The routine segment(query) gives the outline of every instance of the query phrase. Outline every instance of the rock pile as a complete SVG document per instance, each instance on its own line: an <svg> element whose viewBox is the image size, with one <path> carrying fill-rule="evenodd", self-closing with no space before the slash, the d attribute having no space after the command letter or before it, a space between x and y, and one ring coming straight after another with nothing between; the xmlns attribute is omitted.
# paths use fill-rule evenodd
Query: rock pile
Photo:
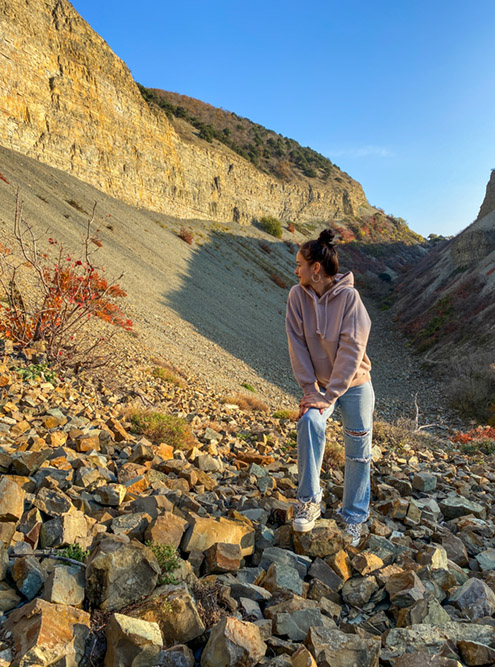
<svg viewBox="0 0 495 667"><path fill-rule="evenodd" d="M19 362L6 355L0 368L0 608L3 615L0 666L63 665L87 667L161 666L208 667L263 665L274 667L377 665L392 667L475 665L495 664L495 530L492 505L495 492L495 469L490 456L476 462L447 447L431 449L406 443L399 449L374 448L372 515L359 546L353 549L334 517L342 494L343 470L335 465L324 474L326 512L309 534L293 534L290 524L298 481L293 421L259 412L244 412L193 381L181 388L153 377L146 368L129 367L128 395L68 378L55 386L41 380L23 380L14 369ZM127 406L137 400L185 420L194 432L194 441L181 448L132 433Z"/></svg>

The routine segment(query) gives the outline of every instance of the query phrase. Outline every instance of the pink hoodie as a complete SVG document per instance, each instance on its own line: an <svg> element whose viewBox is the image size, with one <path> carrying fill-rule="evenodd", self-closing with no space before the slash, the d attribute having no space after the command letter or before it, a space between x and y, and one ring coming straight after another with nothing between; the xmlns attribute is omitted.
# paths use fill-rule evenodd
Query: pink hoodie
<svg viewBox="0 0 495 667"><path fill-rule="evenodd" d="M351 387L366 383L370 380L371 363L366 353L366 347L371 324L369 316L354 285L354 278L351 271L344 274L336 274L334 285L319 298L314 291L299 284L294 286L290 291L287 304L286 325L291 363L295 377L305 394L316 390L320 387L326 388L325 397L332 404Z"/></svg>

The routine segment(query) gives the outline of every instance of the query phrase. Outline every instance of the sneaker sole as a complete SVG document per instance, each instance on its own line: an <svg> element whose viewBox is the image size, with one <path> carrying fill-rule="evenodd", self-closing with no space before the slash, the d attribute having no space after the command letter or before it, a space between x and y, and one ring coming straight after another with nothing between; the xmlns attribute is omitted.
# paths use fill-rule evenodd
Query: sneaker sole
<svg viewBox="0 0 495 667"><path fill-rule="evenodd" d="M294 531L297 532L307 532L311 531L314 527L315 523L316 520L321 517L321 513L320 516L319 516L311 522L305 522L305 524L301 525L296 522L296 520L293 521L292 526Z"/></svg>

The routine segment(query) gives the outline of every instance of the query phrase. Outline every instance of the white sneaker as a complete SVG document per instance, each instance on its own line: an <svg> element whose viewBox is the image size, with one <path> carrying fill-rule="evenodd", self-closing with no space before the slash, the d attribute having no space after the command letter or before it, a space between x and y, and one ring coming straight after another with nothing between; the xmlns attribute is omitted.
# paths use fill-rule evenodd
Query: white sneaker
<svg viewBox="0 0 495 667"><path fill-rule="evenodd" d="M310 501L306 502L297 501L294 512L294 517L292 525L295 532L306 532L313 529L315 522L321 515L321 510L320 503L315 503Z"/></svg>
<svg viewBox="0 0 495 667"><path fill-rule="evenodd" d="M360 523L354 524L346 523L346 534L352 538L351 545L353 547L358 546L361 539L361 532L362 524Z"/></svg>

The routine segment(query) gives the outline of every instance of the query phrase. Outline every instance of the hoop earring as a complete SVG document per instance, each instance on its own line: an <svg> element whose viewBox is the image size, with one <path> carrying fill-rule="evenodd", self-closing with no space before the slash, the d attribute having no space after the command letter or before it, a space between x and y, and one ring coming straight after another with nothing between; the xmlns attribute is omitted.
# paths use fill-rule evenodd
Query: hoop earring
<svg viewBox="0 0 495 667"><path fill-rule="evenodd" d="M311 280L315 283L317 283L321 281L321 276L318 274L315 275L318 275L318 280L315 280L314 276L315 274L313 274L311 278Z"/></svg>

